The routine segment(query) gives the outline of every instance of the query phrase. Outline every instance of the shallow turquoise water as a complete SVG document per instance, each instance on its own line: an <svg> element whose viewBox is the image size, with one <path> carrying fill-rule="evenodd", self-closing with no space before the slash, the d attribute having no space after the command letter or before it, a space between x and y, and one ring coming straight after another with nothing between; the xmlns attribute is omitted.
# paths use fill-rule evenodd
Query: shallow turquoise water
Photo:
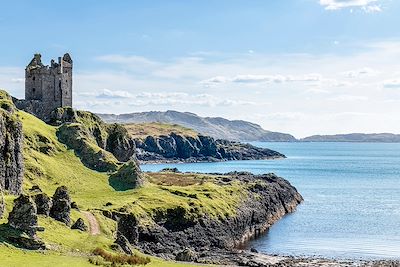
<svg viewBox="0 0 400 267"><path fill-rule="evenodd" d="M166 167L176 167L183 171L208 172L227 172L235 170L242 170L257 173L264 173L273 172L289 180L303 196L305 200L294 213L288 215L271 227L268 233L248 244L262 252L293 255L316 255L328 257L363 258L400 258L400 144L370 143L253 143L256 145L273 149L285 154L289 158L282 160L260 161L238 161L211 163L171 164L143 165L142 169L146 171L156 171Z"/></svg>

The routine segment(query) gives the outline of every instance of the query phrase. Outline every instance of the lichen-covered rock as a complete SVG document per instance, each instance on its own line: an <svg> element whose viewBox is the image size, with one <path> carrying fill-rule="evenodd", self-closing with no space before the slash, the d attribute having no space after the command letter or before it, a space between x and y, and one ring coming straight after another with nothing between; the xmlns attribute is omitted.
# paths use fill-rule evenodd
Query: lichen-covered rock
<svg viewBox="0 0 400 267"><path fill-rule="evenodd" d="M66 224L67 225L69 225L71 221L70 217L71 207L71 199L69 195L68 189L64 186L62 186L57 188L55 193L53 196L52 200L53 204L50 211L50 216L55 219Z"/></svg>
<svg viewBox="0 0 400 267"><path fill-rule="evenodd" d="M50 197L46 194L44 193L40 193L38 194L33 196L37 209L37 214L46 215L44 216L49 216L52 205L52 201Z"/></svg>
<svg viewBox="0 0 400 267"><path fill-rule="evenodd" d="M71 229L76 229L82 231L87 231L88 229L88 228L85 223L83 219L81 218L79 218L71 227Z"/></svg>
<svg viewBox="0 0 400 267"><path fill-rule="evenodd" d="M53 125L60 125L67 122L71 123L73 122L77 122L77 115L75 110L71 107L60 107L62 108L58 108L52 111L50 115L49 123Z"/></svg>
<svg viewBox="0 0 400 267"><path fill-rule="evenodd" d="M179 261L192 262L196 261L198 257L197 253L191 249L189 248L185 248L185 249L181 251L176 255L175 260Z"/></svg>
<svg viewBox="0 0 400 267"><path fill-rule="evenodd" d="M110 176L109 181L110 185L115 189L119 191L123 191L136 188L142 185L143 183L143 179L141 171L139 165L136 160L130 160L130 161L126 163L114 174Z"/></svg>
<svg viewBox="0 0 400 267"><path fill-rule="evenodd" d="M34 237L36 234L38 223L37 211L36 206L30 196L22 195L14 200L14 205L13 209L10 213L8 218L8 222L10 226L16 229L24 232L30 236L30 237Z"/></svg>
<svg viewBox="0 0 400 267"><path fill-rule="evenodd" d="M22 191L23 173L24 169L22 149L23 139L22 124L14 112L15 108L10 96L4 91L0 90L0 187L12 194L19 195Z"/></svg>
<svg viewBox="0 0 400 267"><path fill-rule="evenodd" d="M59 108L53 112L53 124L61 125L57 131L57 135L60 141L75 151L85 165L90 168L100 171L114 171L118 169L118 161L126 162L134 157L136 149L134 140L130 136L125 128L118 124L113 124L109 125L105 123L97 116L89 112L72 110L74 109L67 107L65 108Z"/></svg>
<svg viewBox="0 0 400 267"><path fill-rule="evenodd" d="M118 166L118 162L116 158L109 152L103 149L96 141L96 139L90 131L83 124L77 123L72 124L64 124L58 129L57 134L60 141L65 144L70 148L75 150L76 153L80 158L83 164L92 169L99 171L113 171L117 170ZM98 137L100 138L100 134Z"/></svg>

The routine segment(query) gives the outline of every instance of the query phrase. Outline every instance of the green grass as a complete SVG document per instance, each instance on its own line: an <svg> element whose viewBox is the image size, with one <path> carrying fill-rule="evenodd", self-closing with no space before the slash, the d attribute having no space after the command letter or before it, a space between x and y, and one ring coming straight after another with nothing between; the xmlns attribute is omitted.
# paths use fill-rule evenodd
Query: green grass
<svg viewBox="0 0 400 267"><path fill-rule="evenodd" d="M136 123L134 124L124 124L124 126L128 131L129 134L134 138L144 139L148 136L155 136L168 135L174 133L185 136L195 137L199 136L197 132L189 128L184 127L176 124L156 123Z"/></svg>

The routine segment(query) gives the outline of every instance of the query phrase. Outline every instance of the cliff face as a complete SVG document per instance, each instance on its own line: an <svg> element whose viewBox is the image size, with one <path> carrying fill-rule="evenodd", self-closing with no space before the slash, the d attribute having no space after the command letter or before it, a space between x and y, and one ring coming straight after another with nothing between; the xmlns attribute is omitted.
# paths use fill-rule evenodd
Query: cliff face
<svg viewBox="0 0 400 267"><path fill-rule="evenodd" d="M303 199L294 187L287 181L272 174L260 175L255 175L248 173L233 173L222 176L221 183L229 183L239 180L247 189L247 196L245 196L234 214L221 218L213 218L206 216L194 217L182 208L177 208L157 213L154 219L155 223L149 226L139 226L136 219L129 215L122 215L118 225L118 231L132 243L142 248L144 252L173 259L184 249L189 249L195 252L200 257L197 261L202 262L201 256L206 258L210 251L223 250L229 250L238 246L247 240L263 232L284 215L294 211L296 207Z"/></svg>
<svg viewBox="0 0 400 267"><path fill-rule="evenodd" d="M270 149L259 148L248 144L224 140L216 140L212 137L199 135L197 137L180 135L172 133L168 135L158 136L148 136L143 139L136 138L135 142L137 150L137 157L140 161L147 162L166 162L183 161L187 162L210 161L239 160L262 159L281 158L286 156Z"/></svg>
<svg viewBox="0 0 400 267"><path fill-rule="evenodd" d="M9 96L5 92L0 90L0 187L12 194L20 194L22 189L23 173L24 168L22 151L23 139L22 125L15 114L14 110L15 108Z"/></svg>

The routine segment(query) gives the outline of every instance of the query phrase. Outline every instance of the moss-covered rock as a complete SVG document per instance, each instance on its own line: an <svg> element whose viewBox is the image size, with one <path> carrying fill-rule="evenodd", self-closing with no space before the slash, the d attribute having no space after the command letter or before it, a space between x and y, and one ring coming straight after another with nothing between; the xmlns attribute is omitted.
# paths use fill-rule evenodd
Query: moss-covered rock
<svg viewBox="0 0 400 267"><path fill-rule="evenodd" d="M125 128L117 124L107 125L97 116L92 113L84 111L78 111L68 108L59 108L52 113L53 123L61 126L58 128L57 135L60 141L75 151L85 165L93 169L100 171L114 171L118 169L119 165L119 161L125 162L134 157L135 151L135 146L134 142L127 132Z"/></svg>
<svg viewBox="0 0 400 267"><path fill-rule="evenodd" d="M64 124L58 129L57 134L60 141L75 151L85 165L90 168L99 171L114 171L118 169L118 160L109 152L99 147L92 135L86 127L79 123L73 123L71 124Z"/></svg>
<svg viewBox="0 0 400 267"><path fill-rule="evenodd" d="M136 188L142 185L143 185L143 177L140 168L138 164L135 160L131 160L123 165L116 173L110 176L109 181L110 185L116 190L121 191L123 191Z"/></svg>

